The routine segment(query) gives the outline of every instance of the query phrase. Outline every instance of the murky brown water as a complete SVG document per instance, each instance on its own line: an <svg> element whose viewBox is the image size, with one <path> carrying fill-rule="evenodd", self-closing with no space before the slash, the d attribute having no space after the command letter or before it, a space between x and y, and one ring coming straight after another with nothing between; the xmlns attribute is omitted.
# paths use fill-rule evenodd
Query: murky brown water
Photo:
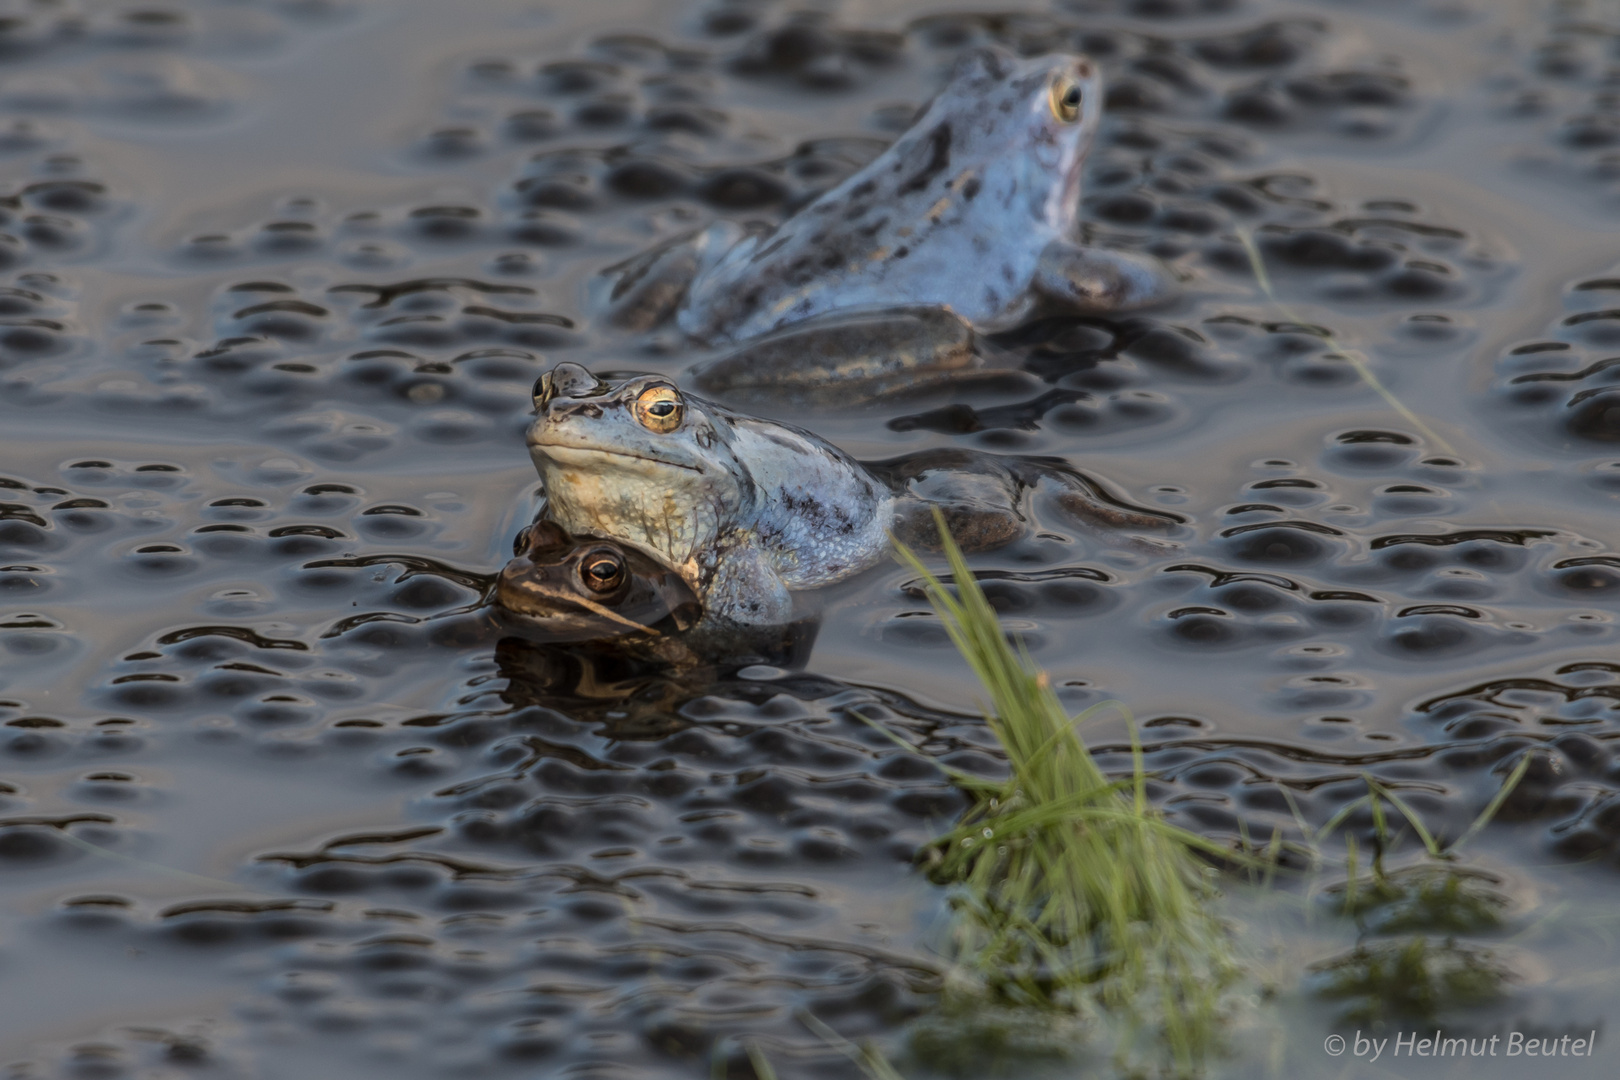
<svg viewBox="0 0 1620 1080"><path fill-rule="evenodd" d="M756 1037L784 1076L848 1076L850 1066L792 1018L807 1008L848 1036L889 1040L930 1003L940 964L928 943L942 901L906 860L961 804L941 775L869 728L874 717L960 769L998 771L966 674L902 568L879 569L823 594L819 635L784 667L671 673L500 639L449 613L474 602L534 506L535 477L520 443L533 379L552 360L676 373L693 358L674 340L631 345L595 332L581 310L586 278L658 237L718 214L773 221L872 157L971 44L1089 51L1110 73L1109 118L1085 185L1092 234L1186 262L1202 284L1175 307L1140 317L1045 321L1002 338L1027 371L971 394L803 421L868 459L938 446L1063 456L1125 496L1187 517L1173 549L1132 548L1058 520L980 562L999 607L1076 706L1119 697L1144 721L1158 793L1177 820L1219 837L1297 832L1279 783L1319 825L1379 775L1436 827L1459 834L1525 746L1545 744L1525 783L1468 858L1497 877L1523 916L1500 950L1521 979L1490 1023L1586 1031L1620 1011L1605 923L1540 918L1605 906L1620 845L1620 654L1617 650L1620 352L1620 11L1610 3L1271 3L1260 0L1103 0L985 16L922 1L842 6L294 0L131 4L17 0L0 22L0 783L0 1061L22 1077L751 1077L739 1040ZM1273 919L1289 1075L1343 1074L1319 1049L1332 1017L1291 990L1300 967L1350 947L1356 928L1321 915ZM1256 234L1291 317L1260 295L1235 230ZM1357 350L1410 416L1372 392L1340 349ZM1592 1060L1548 1065L1560 1076L1609 1075L1603 1047Z"/></svg>

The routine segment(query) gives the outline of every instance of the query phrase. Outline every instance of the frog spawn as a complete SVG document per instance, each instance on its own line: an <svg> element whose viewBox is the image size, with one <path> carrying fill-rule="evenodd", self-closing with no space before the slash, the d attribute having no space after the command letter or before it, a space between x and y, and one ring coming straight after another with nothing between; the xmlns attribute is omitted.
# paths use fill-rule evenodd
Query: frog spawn
<svg viewBox="0 0 1620 1080"><path fill-rule="evenodd" d="M353 271L402 271L425 259L481 253L484 272L521 278L544 273L546 259L538 248L570 246L582 239L578 224L567 214L521 211L506 221L486 207L464 203L429 203L379 209L356 208L341 212L312 197L298 196L283 201L280 214L260 222L184 236L174 243L171 257L183 267L199 271L216 265L273 264L318 256L331 257Z"/></svg>
<svg viewBox="0 0 1620 1080"><path fill-rule="evenodd" d="M848 1023L844 1002L857 1001L871 1023L894 1024L914 1012L934 976L926 962L865 946L802 940L790 985L742 1030L726 1018L737 980L768 956L726 931L726 915L770 924L772 941L801 941L825 904L811 889L740 885L778 872L783 859L815 858L833 875L873 859L905 859L928 827L923 818L897 817L915 834L883 834L850 769L868 754L875 797L914 814L948 813L952 791L921 761L899 750L847 709L926 742L955 767L995 772L994 750L972 718L939 716L897 700L851 699L837 686L802 678L775 684L714 684L664 700L662 725L628 739L623 698L601 703L597 731L544 709L515 713L473 708L407 725L337 726L326 754L361 754L454 813L440 828L330 835L261 852L252 879L303 894L299 899L254 897L153 907L107 897L71 896L54 919L160 955L201 949L246 959L297 944L296 958L270 968L247 1015L254 1024L279 1019L316 1036L329 1055L359 1052L390 1032L444 1062L476 1063L495 1070L580 1060L591 1053L584 1013L546 995L494 1017L487 1006L512 989L559 977L579 962L579 941L622 957L627 909L666 959L623 973L679 995L686 1005L644 1009L603 997L593 1014L603 1029L633 1032L623 1051L653 1068L725 1051L727 1032L768 1028L808 1053L817 1045L794 1032L789 1011L801 1006ZM1147 724L1155 793L1179 820L1224 837L1243 819L1257 837L1291 816L1277 785L1288 784L1309 821L1320 823L1370 770L1443 829L1465 820L1490 778L1461 790L1453 776L1379 733L1340 732L1367 745L1272 755L1248 739L1227 743L1194 720L1161 718ZM784 820L800 824L802 851L778 851L769 829L754 842L749 829ZM773 779L750 768L760 745L793 764L793 776ZM736 869L737 881L689 876L688 860L707 866L717 858ZM1125 768L1128 747L1099 745L1105 762ZM688 839L672 844L667 822L687 817ZM565 870L536 879L529 867L537 857ZM432 987L432 1010L403 1004ZM477 1039L456 1035L460 1022L477 1017ZM735 783L712 788L715 770L735 770ZM501 662L517 677L523 662L509 654ZM1358 834L1373 827L1363 814L1349 824ZM507 694L522 702L521 676ZM540 947L514 951L517 937ZM400 1002L379 1011L377 997Z"/></svg>
<svg viewBox="0 0 1620 1080"><path fill-rule="evenodd" d="M197 613L212 620L174 628L127 655L107 677L102 694L106 706L160 712L186 703L193 681L153 667L169 647L210 651L194 641L218 638L220 665L241 661L257 646L287 657L306 651L297 640L252 632L232 625L277 607L329 610L332 592L358 574L369 586L352 600L350 614L328 633L379 621L416 623L434 614L474 605L489 585L489 577L412 555L397 564L384 558L390 547L425 542L440 531L440 511L367 497L352 484L315 482L291 469L295 462L273 459L225 490L177 465L86 460L65 463L60 486L5 479L0 515L0 592L25 606L52 605L70 622L78 622L82 593L66 587L65 568L87 557L103 563L127 592L157 597L182 588L197 596ZM70 661L72 638L56 618L11 618L0 630L0 646L37 664ZM342 701L344 688L317 679L317 687L288 689L307 709L319 701ZM254 690L273 695L282 683L235 676L222 700L234 701ZM278 662L260 675L280 675Z"/></svg>
<svg viewBox="0 0 1620 1080"><path fill-rule="evenodd" d="M278 52L295 32L318 26L323 20L296 4L266 5L252 11L220 10L209 5L181 4L122 10L113 5L52 5L8 4L0 56L19 68L0 93L0 108L17 119L9 142L27 147L51 141L58 121L86 120L135 124L179 125L219 119L240 105L242 87L230 69L240 56Z"/></svg>
<svg viewBox="0 0 1620 1080"><path fill-rule="evenodd" d="M1610 12L1587 2L1538 5L1533 12L1534 23L1518 35L1510 65L1494 68L1484 83L1496 115L1517 137L1511 151L1522 175L1553 176L1611 210L1620 191L1620 120L1613 91L1613 48L1620 32Z"/></svg>
<svg viewBox="0 0 1620 1080"><path fill-rule="evenodd" d="M1037 646L1067 633L1072 621L1117 616L1121 593L1151 585L1163 596L1151 614L1149 641L1172 656L1248 651L1259 663L1285 665L1298 649L1331 657L1351 645L1370 648L1399 662L1432 665L1483 653L1505 656L1541 640L1575 642L1605 631L1610 603L1599 596L1614 571L1608 557L1571 555L1545 540L1511 534L1387 536L1373 540L1371 565L1356 573L1344 533L1301 528L1298 521L1274 520L1225 529L1223 558L1164 560L1150 571L1127 575L1094 566L1070 566L1051 571L989 572L984 585L996 608L1019 621L1021 635ZM1275 706L1291 714L1327 708L1351 710L1369 703L1357 677L1315 676L1295 680L1273 697ZM913 588L916 604L885 619L884 638L897 644L942 649L949 644ZM1577 617L1565 614L1553 596L1578 596L1592 606Z"/></svg>
<svg viewBox="0 0 1620 1080"><path fill-rule="evenodd" d="M149 337L155 319L133 318L123 348L147 382L93 380L120 407L147 412L185 410L218 420L249 421L265 436L292 443L299 452L334 461L351 461L397 446L402 436L443 444L493 441L513 429L530 406L529 388L544 360L537 348L568 347L575 343L571 320L540 309L533 287L471 278L418 278L300 290L274 277L233 281L216 292L211 339L175 333L177 318L163 328L169 336Z"/></svg>
<svg viewBox="0 0 1620 1080"><path fill-rule="evenodd" d="M246 1018L255 1026L276 1017L314 1034L328 1054L353 1054L409 1019L414 1046L442 1065L458 1062L500 1072L587 1059L601 1042L592 1032L627 1032L622 1055L657 1069L709 1054L736 1025L727 1015L759 966L784 940L804 941L781 993L768 995L766 1010L783 1034L813 1052L814 1043L792 1034L791 1009L803 1005L832 1016L877 1007L871 1021L886 1024L911 1014L936 975L926 963L854 937L826 936L832 909L816 889L776 882L782 863L811 857L835 875L907 856L926 831L925 818L954 806L955 796L932 770L887 742L847 709L900 725L916 723L880 699L843 700L840 687L811 679L781 685L710 681L669 701L657 734L618 727L606 740L548 708L471 708L406 724L339 725L324 753L363 754L447 813L451 827L337 835L261 852L248 874L271 894L149 907L114 896L69 896L53 922L163 956L204 951L250 959L291 947L303 957L291 967L273 963ZM665 959L631 964L624 976L647 984L636 1005L605 993L584 1013L573 998L522 992L577 965L580 945L619 953L651 931ZM760 745L799 763L787 783L749 768ZM522 706L524 655L502 646L514 705ZM527 868L537 857L579 864L580 872L536 876ZM768 927L763 943L730 931L727 916ZM797 839L786 849L777 840L784 819ZM536 801L521 794L537 783L551 793ZM377 1011L379 994L401 1004ZM735 877L716 877L717 858ZM717 770L736 779L714 787ZM278 898L289 887L305 896Z"/></svg>
<svg viewBox="0 0 1620 1080"><path fill-rule="evenodd" d="M1523 417L1536 419L1529 432L1544 445L1580 456L1602 455L1604 446L1620 440L1620 392L1612 388L1620 375L1620 368L1609 354L1620 344L1620 311L1613 304L1620 289L1620 279L1607 275L1576 281L1567 290L1564 305L1568 313L1556 318L1545 337L1508 346L1498 361L1497 402Z"/></svg>
<svg viewBox="0 0 1620 1080"><path fill-rule="evenodd" d="M1472 655L1505 658L1525 648L1581 648L1612 633L1615 564L1602 541L1557 528L1498 528L1443 524L1477 505L1472 468L1457 459L1426 453L1419 437L1394 431L1360 429L1340 433L1326 444L1314 469L1279 460L1256 464L1259 476L1185 535L1131 563L1050 513L1039 521L1036 537L1016 541L990 558L981 573L988 596L1036 655L1090 626L1119 628L1125 599L1134 596L1131 647L1204 664L1231 653L1272 674L1262 705L1306 723L1371 707L1369 692L1382 678L1361 671L1366 662L1385 670L1440 670ZM915 582L892 578L906 602L900 611L871 611L883 641L925 654L951 648ZM1067 552L1052 565L1042 541L1087 546L1084 562ZM1366 526L1367 508L1375 509L1376 530Z"/></svg>
<svg viewBox="0 0 1620 1080"><path fill-rule="evenodd" d="M721 682L665 699L660 726L624 715L621 697L595 720L565 721L552 711L467 708L404 725L338 726L325 754L363 755L445 811L444 825L323 836L262 851L248 870L269 894L153 906L114 896L73 894L49 918L56 925L163 956L205 952L249 961L285 955L258 976L246 1022L293 1024L299 1047L342 1058L386 1045L496 1072L586 1060L600 1047L590 1031L620 1032L622 1058L662 1069L726 1054L727 1034L766 1031L812 1057L827 1050L795 1031L790 1011L801 1006L841 1023L893 1025L916 1013L937 975L925 959L808 933L829 908L814 888L774 882L782 865L810 857L833 877L874 860L905 860L930 829L924 817L951 812L955 796L926 763L896 748L860 718L876 719L959 768L994 774L997 754L978 724L804 677L774 683ZM1221 837L1290 835L1296 821L1281 786L1313 825L1362 792L1364 770L1384 781L1437 828L1456 832L1490 787L1486 774L1462 783L1450 763L1415 753L1413 742L1341 723L1336 745L1274 753L1252 740L1224 740L1197 719L1163 717L1146 723L1153 795L1181 822ZM649 987L631 1000L596 991L586 1012L575 996L532 992L578 968L582 946L621 958L621 977ZM790 979L761 996L745 1028L731 1015L736 996L784 942L794 945ZM751 768L761 746L793 767L781 778ZM508 649L509 700L523 702L522 660ZM1110 768L1128 769L1130 747L1103 743L1096 751ZM776 822L796 827L798 850L780 848ZM727 918L744 919L769 941L735 935ZM734 878L686 870L720 861ZM1346 826L1363 837L1374 827L1363 813ZM1511 748L1490 747L1488 761L1505 761ZM137 1051L116 1036L97 1043ZM534 859L558 869L536 877ZM715 787L717 770L735 780Z"/></svg>

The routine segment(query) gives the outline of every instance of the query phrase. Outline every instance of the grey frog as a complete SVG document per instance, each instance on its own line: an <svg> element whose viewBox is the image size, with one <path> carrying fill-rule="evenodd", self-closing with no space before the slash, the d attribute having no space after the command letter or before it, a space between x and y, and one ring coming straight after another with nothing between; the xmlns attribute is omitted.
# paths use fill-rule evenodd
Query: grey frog
<svg viewBox="0 0 1620 1080"><path fill-rule="evenodd" d="M576 364L562 363L541 377L535 388L536 417L528 433L529 451L545 485L547 521L564 533L627 542L675 570L702 601L704 618L740 624L782 624L792 618L792 593L845 579L885 558L892 530L908 543L931 544L934 506L942 508L953 532L970 551L996 547L1019 538L1028 526L1020 507L1024 494L1043 482L1055 488L1054 504L1068 516L1114 527L1165 529L1181 519L1123 504L1058 459L1012 458L947 448L865 465L812 434L790 426L737 413L681 391L665 377L644 375L609 383Z"/></svg>
<svg viewBox="0 0 1620 1080"><path fill-rule="evenodd" d="M876 332L872 313L902 308L935 341L901 361L915 380L975 367L963 352L975 332L995 332L1017 324L1045 301L1091 313L1141 306L1166 298L1173 288L1168 273L1155 259L1081 246L1077 241L1081 169L1101 119L1101 75L1088 59L1067 54L1019 60L1001 51L978 50L960 60L947 86L888 151L773 229L722 222L606 271L613 282L609 309L621 326L647 328L673 313L682 332L713 346L756 341L766 335L826 328L838 360L800 340L767 360L723 357L698 371L700 385L711 391L766 384L775 377L802 384L804 364L814 364L829 380L855 382L878 377L890 389L896 373L881 363L850 363L847 354ZM844 326L851 318L865 323L853 334Z"/></svg>
<svg viewBox="0 0 1620 1080"><path fill-rule="evenodd" d="M535 393L536 417L528 432L529 451L546 487L547 517L568 533L621 539L654 555L680 573L702 599L706 615L746 624L786 623L791 616L791 592L838 581L879 561L886 554L895 501L888 490L848 455L806 431L738 414L680 391L664 377L640 376L613 383L598 380L578 364L562 363L540 378Z"/></svg>

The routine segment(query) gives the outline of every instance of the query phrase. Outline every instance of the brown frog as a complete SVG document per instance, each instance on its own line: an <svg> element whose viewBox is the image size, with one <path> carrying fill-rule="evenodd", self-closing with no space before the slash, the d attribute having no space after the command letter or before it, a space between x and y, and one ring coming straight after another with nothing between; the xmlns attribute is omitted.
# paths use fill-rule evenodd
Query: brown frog
<svg viewBox="0 0 1620 1080"><path fill-rule="evenodd" d="M551 521L538 521L517 535L514 558L500 571L493 596L497 606L520 620L526 634L559 641L580 641L685 631L700 621L703 610L699 597L678 573L653 557L627 544L602 538L571 536Z"/></svg>

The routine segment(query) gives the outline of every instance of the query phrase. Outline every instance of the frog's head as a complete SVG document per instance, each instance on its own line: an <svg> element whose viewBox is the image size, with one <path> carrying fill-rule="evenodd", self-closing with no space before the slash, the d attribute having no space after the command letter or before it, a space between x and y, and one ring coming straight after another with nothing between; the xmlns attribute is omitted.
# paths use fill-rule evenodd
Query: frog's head
<svg viewBox="0 0 1620 1080"><path fill-rule="evenodd" d="M552 522L541 520L520 533L514 546L514 558L501 570L494 599L499 608L519 617L527 630L558 641L596 640L640 633L658 633L660 629L685 630L697 622L703 610L690 586L672 569L629 545L591 537L572 537Z"/></svg>
<svg viewBox="0 0 1620 1080"><path fill-rule="evenodd" d="M534 388L535 418L526 436L531 455L544 483L554 519L573 532L627 538L680 566L712 542L717 521L743 503L749 483L747 470L731 452L731 425L722 412L708 402L686 395L667 378L647 374L616 381L599 380L579 365L564 362L540 377Z"/></svg>
<svg viewBox="0 0 1620 1080"><path fill-rule="evenodd" d="M975 176L957 181L957 191L978 180L975 188L1006 207L1026 207L1035 219L1065 235L1072 234L1078 217L1081 168L1099 127L1103 101L1101 74L1096 64L1083 56L1059 53L1022 60L1000 49L982 48L960 57L947 85L907 135L940 144L940 159L949 159L948 173L959 175L964 167L975 169Z"/></svg>

